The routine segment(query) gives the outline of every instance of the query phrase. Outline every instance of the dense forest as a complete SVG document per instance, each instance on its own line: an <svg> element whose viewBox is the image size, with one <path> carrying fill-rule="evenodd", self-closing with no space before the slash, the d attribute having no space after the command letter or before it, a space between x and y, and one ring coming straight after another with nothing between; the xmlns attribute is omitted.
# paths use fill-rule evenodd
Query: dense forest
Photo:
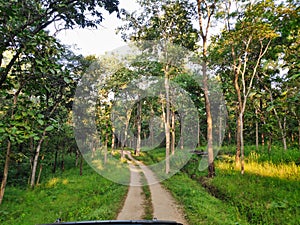
<svg viewBox="0 0 300 225"><path fill-rule="evenodd" d="M97 156L103 157L102 165L109 164L109 170L103 172L105 178L124 159L123 150L131 150L138 157L154 148L163 150L164 165L157 169L172 175L181 169L188 173L201 167L205 168L205 177L211 178L218 177L217 167L221 168L223 164L214 165L220 153L230 152L232 162L241 177L247 175L247 153L253 158L262 152L270 159L279 156L278 162L292 163L299 176L300 150L300 65L299 55L300 33L300 2L292 0L278 1L266 0L250 1L228 0L224 1L208 0L136 0L141 9L131 12L120 8L118 0L103 1L77 0L41 0L37 1L17 0L8 1L0 0L0 142L0 204L5 205L5 187L15 187L31 190L43 182L42 178L73 167L78 168L78 175L82 175L84 162ZM124 44L133 45L126 56L120 57L117 53L109 54L100 57L76 55L69 47L62 44L47 28L54 25L56 32L77 27L97 29L103 20L104 10L121 20L117 32L124 40ZM185 159L181 152L196 153L206 160L195 164L194 154ZM87 115L92 118L96 131L90 131ZM111 180L126 184L125 178L116 177ZM285 161L285 153L292 157ZM171 182L166 185L177 186ZM188 64L197 65L189 68Z"/></svg>

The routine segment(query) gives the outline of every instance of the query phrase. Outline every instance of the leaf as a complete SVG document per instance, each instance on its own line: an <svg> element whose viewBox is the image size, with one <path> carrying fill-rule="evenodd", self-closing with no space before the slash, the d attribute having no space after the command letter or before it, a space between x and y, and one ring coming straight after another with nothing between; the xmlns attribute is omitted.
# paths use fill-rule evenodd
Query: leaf
<svg viewBox="0 0 300 225"><path fill-rule="evenodd" d="M44 121L40 119L37 120L37 121L40 125L44 125Z"/></svg>
<svg viewBox="0 0 300 225"><path fill-rule="evenodd" d="M43 62L42 61L37 59L36 61L37 65L43 65Z"/></svg>
<svg viewBox="0 0 300 225"><path fill-rule="evenodd" d="M250 92L249 94L249 98L252 98L255 94L256 96L256 92Z"/></svg>
<svg viewBox="0 0 300 225"><path fill-rule="evenodd" d="M69 78L65 77L64 76L64 80L68 85L71 81Z"/></svg>
<svg viewBox="0 0 300 225"><path fill-rule="evenodd" d="M296 74L293 74L295 75L291 76L290 80L291 78L291 80L296 79L299 77L300 77L300 73Z"/></svg>
<svg viewBox="0 0 300 225"><path fill-rule="evenodd" d="M36 141L40 140L41 139L37 136L35 136L32 138Z"/></svg>
<svg viewBox="0 0 300 225"><path fill-rule="evenodd" d="M275 108L274 105L270 105L272 106L269 106L266 110L269 112L273 110Z"/></svg>
<svg viewBox="0 0 300 225"><path fill-rule="evenodd" d="M48 132L54 129L55 128L51 125L49 126L44 130Z"/></svg>

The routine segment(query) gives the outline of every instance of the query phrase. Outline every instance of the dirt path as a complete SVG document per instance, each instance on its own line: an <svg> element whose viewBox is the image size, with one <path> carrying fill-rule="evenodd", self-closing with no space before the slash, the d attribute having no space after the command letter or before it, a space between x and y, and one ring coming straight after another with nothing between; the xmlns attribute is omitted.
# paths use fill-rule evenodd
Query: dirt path
<svg viewBox="0 0 300 225"><path fill-rule="evenodd" d="M141 180L140 173L140 169L129 162L129 166L131 174L130 182L130 186L127 195L124 205L122 209L117 218L117 220L137 220L142 219L143 215L145 214L144 207L144 194L143 196L140 180Z"/></svg>
<svg viewBox="0 0 300 225"><path fill-rule="evenodd" d="M149 185L152 200L153 212L153 218L157 218L159 220L167 220L176 221L181 223L185 225L188 225L187 221L185 220L183 211L173 198L169 192L158 183L157 179L152 171L146 166L140 162L133 159L129 152L127 153L128 157L141 169L145 176ZM137 191L137 187L141 189L141 187L133 186L131 185L123 208L121 212L118 217L118 219L126 219L122 215L128 215L132 220L131 214L136 217L135 212L136 208L141 208L143 195L142 196L141 191ZM132 168L132 164L130 164L131 174L132 180L136 176L135 172L138 167L134 165L134 171ZM142 217L138 218L132 218L135 219L142 219ZM140 185L140 183L136 183L136 185ZM130 204L125 204L130 201Z"/></svg>

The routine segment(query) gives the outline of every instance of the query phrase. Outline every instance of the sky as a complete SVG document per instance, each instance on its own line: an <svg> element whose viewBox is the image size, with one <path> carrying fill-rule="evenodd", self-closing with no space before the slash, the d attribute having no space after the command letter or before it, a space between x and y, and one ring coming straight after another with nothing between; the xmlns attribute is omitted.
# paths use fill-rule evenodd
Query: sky
<svg viewBox="0 0 300 225"><path fill-rule="evenodd" d="M122 39L120 34L116 35L116 28L122 24L121 20L117 18L116 13L110 14L103 9L104 20L97 30L93 29L83 29L63 30L57 33L56 36L62 43L71 46L75 53L81 54L85 56L90 55L94 55L99 56L123 46L127 44L122 40ZM138 8L137 3L133 0L120 0L119 8L123 8L129 11L133 11Z"/></svg>

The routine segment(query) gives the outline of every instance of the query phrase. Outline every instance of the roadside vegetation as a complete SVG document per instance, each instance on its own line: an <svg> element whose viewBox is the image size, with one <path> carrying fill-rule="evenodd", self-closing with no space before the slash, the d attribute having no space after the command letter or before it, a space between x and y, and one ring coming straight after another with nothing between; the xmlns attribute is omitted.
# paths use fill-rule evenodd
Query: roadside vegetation
<svg viewBox="0 0 300 225"><path fill-rule="evenodd" d="M60 217L63 221L98 220L106 220L115 219L120 209L121 209L127 193L127 186L117 184L104 178L97 173L84 163L83 167L82 176L79 175L79 168L71 168L62 173L58 173L44 178L43 183L30 190L18 187L9 186L6 191L6 197L3 203L0 207L0 223L4 225L20 224L24 225L28 225L48 223L53 223Z"/></svg>
<svg viewBox="0 0 300 225"><path fill-rule="evenodd" d="M259 152L254 152L255 146L245 146L245 167L247 172L242 176L239 168L236 168L234 158L235 149L234 146L226 146L221 149L216 160L216 177L208 180L206 171L199 171L198 169L201 156L193 155L188 164L174 176L169 179L162 182L171 192L178 201L183 204L187 217L191 224L297 224L300 219L300 206L299 202L300 196L300 153L298 149L289 149L289 151L284 151L281 147L274 146L272 150L272 155L262 148ZM161 155L165 149L158 149L149 151L138 158L148 164L152 164L161 160Z"/></svg>

